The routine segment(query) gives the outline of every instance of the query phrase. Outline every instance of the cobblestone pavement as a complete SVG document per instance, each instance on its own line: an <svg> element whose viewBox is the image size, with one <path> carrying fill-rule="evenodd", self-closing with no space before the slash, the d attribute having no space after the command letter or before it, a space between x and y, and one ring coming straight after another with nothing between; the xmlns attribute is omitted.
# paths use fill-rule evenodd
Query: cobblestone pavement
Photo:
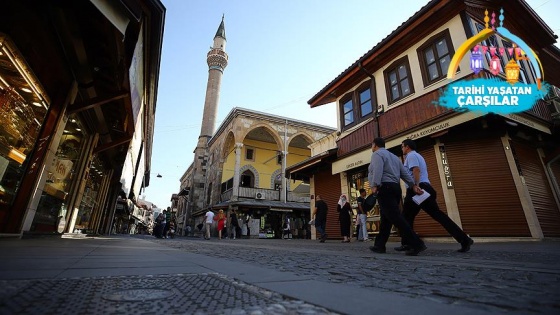
<svg viewBox="0 0 560 315"><path fill-rule="evenodd" d="M154 243L204 255L238 261L276 270L284 270L300 275L313 276L318 280L347 284L389 292L396 292L410 297L433 300L443 303L463 306L489 313L544 314L560 314L560 299L557 294L560 290L560 242L523 242L495 244L476 243L469 253L457 253L458 244L428 244L429 249L419 256L411 257L392 251L388 244L388 254L374 254L368 250L371 242L353 242L349 244L342 244L337 241L329 241L323 244L310 240L215 240L207 241L195 238L158 239L150 238Z"/></svg>
<svg viewBox="0 0 560 315"><path fill-rule="evenodd" d="M265 314L313 314L322 315L335 314L324 308L296 300L287 298L277 293L243 283L219 274L199 274L195 275L180 274L176 275L144 276L27 280L0 280L0 314L122 314L222 314L239 315L250 314L254 315Z"/></svg>

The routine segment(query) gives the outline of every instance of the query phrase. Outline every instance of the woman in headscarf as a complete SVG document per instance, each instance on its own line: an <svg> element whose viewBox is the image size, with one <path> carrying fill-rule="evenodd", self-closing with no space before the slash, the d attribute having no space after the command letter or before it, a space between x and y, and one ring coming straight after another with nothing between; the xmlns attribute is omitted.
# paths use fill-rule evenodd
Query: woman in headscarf
<svg viewBox="0 0 560 315"><path fill-rule="evenodd" d="M337 212L339 212L339 218L341 234L344 238L342 242L345 243L349 243L350 241L351 214L350 214L352 210L346 194L342 194L339 199L337 206Z"/></svg>

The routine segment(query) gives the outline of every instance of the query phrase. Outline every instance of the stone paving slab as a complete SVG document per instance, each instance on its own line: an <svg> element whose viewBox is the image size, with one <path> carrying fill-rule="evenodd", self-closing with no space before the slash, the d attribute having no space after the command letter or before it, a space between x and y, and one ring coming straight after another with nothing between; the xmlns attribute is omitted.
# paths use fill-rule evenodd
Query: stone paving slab
<svg viewBox="0 0 560 315"><path fill-rule="evenodd" d="M256 314L337 314L322 307L318 307L304 302L288 298L280 294L238 281L219 274L178 274L174 275L143 276L53 279L33 280L0 280L0 314L58 314L62 315L87 314Z"/></svg>

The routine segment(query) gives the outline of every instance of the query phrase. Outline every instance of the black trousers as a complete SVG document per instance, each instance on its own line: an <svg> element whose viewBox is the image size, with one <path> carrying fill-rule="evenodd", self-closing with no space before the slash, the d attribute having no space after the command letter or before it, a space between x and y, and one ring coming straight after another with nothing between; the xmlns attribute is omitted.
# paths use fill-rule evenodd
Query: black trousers
<svg viewBox="0 0 560 315"><path fill-rule="evenodd" d="M416 248L421 248L424 244L423 242L419 237L412 229L403 216L399 208L399 202L401 198L401 189L399 183L386 183L384 182L378 190L377 200L378 200L380 208L380 224L379 233L375 239L374 246L380 249L385 249L391 231L392 225L395 225L399 230L402 235L406 237L410 246Z"/></svg>
<svg viewBox="0 0 560 315"><path fill-rule="evenodd" d="M430 197L419 205L414 202L412 198L415 194L411 188L407 189L406 195L403 208L403 215L410 227L413 227L414 220L418 213L422 209L444 228L457 242L461 243L467 240L468 238L467 234L453 221L449 218L447 214L440 210L436 200L437 196L437 193L429 183L424 182L419 184L420 187L430 194ZM401 241L404 246L409 242L404 236Z"/></svg>

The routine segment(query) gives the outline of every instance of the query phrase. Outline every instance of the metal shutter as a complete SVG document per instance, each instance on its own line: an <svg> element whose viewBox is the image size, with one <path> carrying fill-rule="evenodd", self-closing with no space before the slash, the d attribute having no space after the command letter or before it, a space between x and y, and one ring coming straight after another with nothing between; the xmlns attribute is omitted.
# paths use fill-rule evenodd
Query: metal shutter
<svg viewBox="0 0 560 315"><path fill-rule="evenodd" d="M440 208L443 212L447 213L442 187L438 171L437 161L434 149L431 145L430 147L423 149L419 148L417 152L423 156L427 164L429 179L431 184L437 193L437 201ZM420 211L414 222L414 229L421 237L434 236L448 236L447 231L442 226L423 211Z"/></svg>
<svg viewBox="0 0 560 315"><path fill-rule="evenodd" d="M456 196L459 211L464 231L472 236L486 236L527 237L531 236L527 223L506 157L500 137L493 136L489 138L446 141L445 145Z"/></svg>
<svg viewBox="0 0 560 315"><path fill-rule="evenodd" d="M339 198L341 194L341 188L340 175L338 174L332 175L330 164L327 169L323 170L316 174L314 176L315 194L320 196L326 203L328 207L326 230L329 239L334 238L341 238L340 227L338 217L338 213L336 209Z"/></svg>
<svg viewBox="0 0 560 315"><path fill-rule="evenodd" d="M545 237L556 237L560 236L560 213L556 203L552 195L552 191L539 156L537 150L529 145L518 141L510 141L514 153L519 163L521 170L523 176L530 195L533 206L543 233Z"/></svg>

